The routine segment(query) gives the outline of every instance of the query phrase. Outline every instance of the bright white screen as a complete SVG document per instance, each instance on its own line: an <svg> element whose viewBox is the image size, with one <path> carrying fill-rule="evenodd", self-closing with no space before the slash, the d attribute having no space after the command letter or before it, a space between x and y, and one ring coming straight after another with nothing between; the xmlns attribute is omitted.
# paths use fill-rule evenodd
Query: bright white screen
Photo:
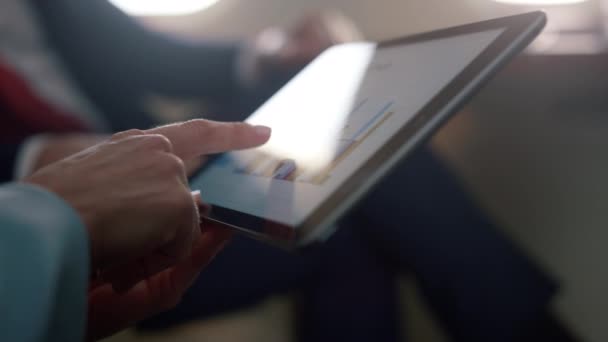
<svg viewBox="0 0 608 342"><path fill-rule="evenodd" d="M504 30L493 30L387 48L377 49L375 44L359 43L339 46L331 49L318 58L249 118L248 122L273 127L273 135L269 143L258 149L226 154L209 166L192 184L193 189L201 189L204 200L209 203L296 227L394 135L495 40Z"/></svg>

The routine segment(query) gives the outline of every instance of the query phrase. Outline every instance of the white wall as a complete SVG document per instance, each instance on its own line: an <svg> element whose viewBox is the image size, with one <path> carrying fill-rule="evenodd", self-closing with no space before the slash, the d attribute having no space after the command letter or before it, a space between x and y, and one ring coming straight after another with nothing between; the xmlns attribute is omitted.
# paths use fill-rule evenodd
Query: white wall
<svg viewBox="0 0 608 342"><path fill-rule="evenodd" d="M246 36L270 24L289 24L304 13L323 8L339 9L354 19L366 35L371 39L383 39L444 26L454 25L520 11L522 8L496 4L488 0L344 0L223 0L207 10L188 17L176 18L154 18L154 24L162 29L192 36L233 37L241 37Z"/></svg>
<svg viewBox="0 0 608 342"><path fill-rule="evenodd" d="M540 9L539 7L531 7L500 4L490 0L222 0L209 9L187 17L165 18L155 18L151 21L162 30L175 32L192 37L209 37L238 38L247 36L270 24L289 24L305 12L323 8L333 8L341 10L354 19L369 39L382 39L483 19L525 11ZM569 27L589 23L593 17L600 17L600 2L607 4L608 0L589 0L585 3L571 6L546 7L554 18L553 22L560 22ZM608 13L608 5L604 5L606 13Z"/></svg>

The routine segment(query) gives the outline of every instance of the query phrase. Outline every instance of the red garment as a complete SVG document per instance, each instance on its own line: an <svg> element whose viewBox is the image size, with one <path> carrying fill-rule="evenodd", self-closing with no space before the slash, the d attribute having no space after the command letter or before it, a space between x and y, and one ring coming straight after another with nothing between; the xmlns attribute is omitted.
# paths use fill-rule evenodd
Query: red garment
<svg viewBox="0 0 608 342"><path fill-rule="evenodd" d="M0 142L7 143L16 143L29 136L40 133L59 133L82 132L91 131L87 124L74 115L61 110L48 103L37 95L23 78L16 73L7 65L0 63Z"/></svg>

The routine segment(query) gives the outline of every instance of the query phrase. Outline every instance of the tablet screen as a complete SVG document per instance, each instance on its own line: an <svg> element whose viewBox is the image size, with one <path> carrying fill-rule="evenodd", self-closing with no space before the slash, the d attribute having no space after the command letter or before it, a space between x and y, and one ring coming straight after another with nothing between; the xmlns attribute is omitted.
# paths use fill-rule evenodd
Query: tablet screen
<svg viewBox="0 0 608 342"><path fill-rule="evenodd" d="M307 67L250 117L248 123L272 126L273 134L269 142L261 148L224 154L212 162L191 183L192 188L201 190L205 201L214 205L292 226L297 226L310 215L384 144L485 50L504 30L498 29L381 48L372 43L357 43L338 46L328 50Z"/></svg>

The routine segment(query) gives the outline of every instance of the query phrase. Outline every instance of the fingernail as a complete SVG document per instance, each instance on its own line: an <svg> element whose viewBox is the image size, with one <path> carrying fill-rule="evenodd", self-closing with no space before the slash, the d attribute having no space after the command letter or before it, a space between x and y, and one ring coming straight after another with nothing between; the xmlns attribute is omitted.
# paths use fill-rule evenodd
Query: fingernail
<svg viewBox="0 0 608 342"><path fill-rule="evenodd" d="M266 137L270 136L271 132L271 128L266 126L258 125L259 126L254 126L254 129L257 135L261 137Z"/></svg>

